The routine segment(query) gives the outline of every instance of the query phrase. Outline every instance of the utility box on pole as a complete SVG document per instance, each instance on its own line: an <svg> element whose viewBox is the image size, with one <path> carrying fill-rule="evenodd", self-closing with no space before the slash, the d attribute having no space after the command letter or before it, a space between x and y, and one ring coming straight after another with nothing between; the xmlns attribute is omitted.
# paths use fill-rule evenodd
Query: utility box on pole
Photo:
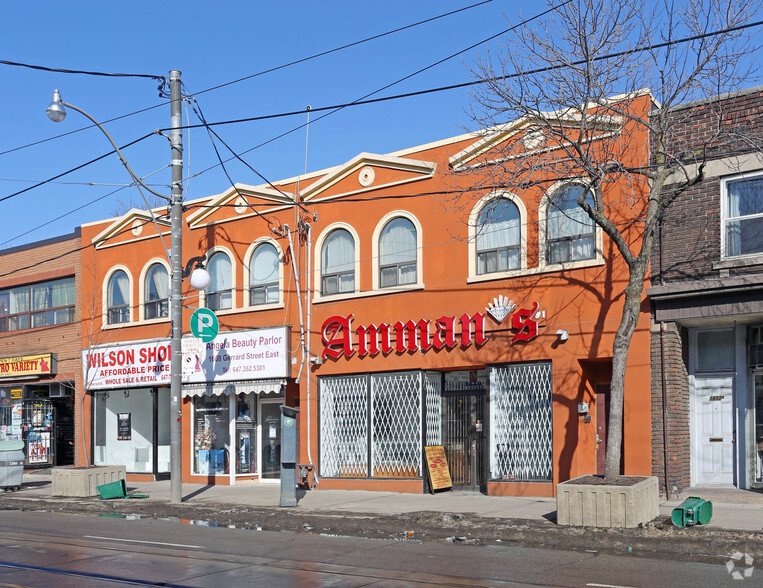
<svg viewBox="0 0 763 588"><path fill-rule="evenodd" d="M281 405L281 450L280 477L281 483L280 506L297 506L296 489L296 466L298 459L298 431L296 419L299 409Z"/></svg>

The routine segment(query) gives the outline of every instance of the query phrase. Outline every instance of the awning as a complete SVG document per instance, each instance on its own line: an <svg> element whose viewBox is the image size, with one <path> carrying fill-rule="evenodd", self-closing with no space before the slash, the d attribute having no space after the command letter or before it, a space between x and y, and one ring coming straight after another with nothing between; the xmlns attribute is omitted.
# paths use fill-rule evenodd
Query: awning
<svg viewBox="0 0 763 588"><path fill-rule="evenodd" d="M182 397L188 397L215 396L223 395L256 393L254 394L280 394L286 385L286 379L278 379L274 380L263 380L215 383L189 384L182 385Z"/></svg>

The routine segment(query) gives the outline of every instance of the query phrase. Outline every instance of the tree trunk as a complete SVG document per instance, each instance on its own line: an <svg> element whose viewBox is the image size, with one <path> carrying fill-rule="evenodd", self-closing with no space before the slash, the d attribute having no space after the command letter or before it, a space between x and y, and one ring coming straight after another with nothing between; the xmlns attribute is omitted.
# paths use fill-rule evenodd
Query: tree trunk
<svg viewBox="0 0 763 588"><path fill-rule="evenodd" d="M610 412L607 427L607 444L605 460L605 478L610 479L620 476L621 464L621 452L623 435L624 398L626 365L630 343L638 322L647 264L641 258L637 258L629 266L629 283L625 291L624 304L621 321L614 338L613 349L612 372L610 390Z"/></svg>

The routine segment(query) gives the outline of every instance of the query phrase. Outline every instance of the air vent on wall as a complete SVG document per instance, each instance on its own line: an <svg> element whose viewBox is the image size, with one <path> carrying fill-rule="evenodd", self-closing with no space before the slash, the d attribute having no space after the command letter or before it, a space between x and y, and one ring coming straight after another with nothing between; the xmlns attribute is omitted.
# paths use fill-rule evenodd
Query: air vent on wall
<svg viewBox="0 0 763 588"><path fill-rule="evenodd" d="M72 392L70 388L67 387L60 383L56 382L49 385L49 398L60 398L65 397L72 396Z"/></svg>

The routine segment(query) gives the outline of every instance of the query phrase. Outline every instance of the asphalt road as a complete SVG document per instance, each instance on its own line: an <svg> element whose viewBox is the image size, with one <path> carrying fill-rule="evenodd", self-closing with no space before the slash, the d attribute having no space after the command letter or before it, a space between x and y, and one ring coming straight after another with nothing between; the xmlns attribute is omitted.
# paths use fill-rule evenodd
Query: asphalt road
<svg viewBox="0 0 763 588"><path fill-rule="evenodd" d="M309 531L304 533L243 530L185 524L175 521L84 516L46 512L3 511L0 515L0 587L21 586L53 586L102 587L139 585L236 587L241 586L346 586L350 587L369 586L640 586L703 587L759 585L763 570L755 569L750 577L736 582L724 565L574 551L496 545L486 546L325 536ZM734 571L744 572L746 564L741 560Z"/></svg>

